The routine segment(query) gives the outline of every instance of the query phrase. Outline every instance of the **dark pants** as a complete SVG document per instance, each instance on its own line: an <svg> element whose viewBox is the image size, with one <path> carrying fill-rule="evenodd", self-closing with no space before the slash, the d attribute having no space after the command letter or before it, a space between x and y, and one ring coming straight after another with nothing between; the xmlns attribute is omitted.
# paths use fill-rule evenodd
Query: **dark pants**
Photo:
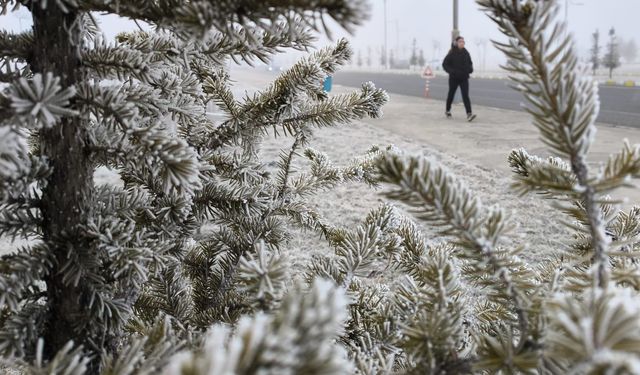
<svg viewBox="0 0 640 375"><path fill-rule="evenodd" d="M457 79L449 75L449 90L446 102L446 111L450 112L453 100L458 86L460 87L463 100L466 112L468 114L472 113L471 103L469 97L469 83L468 79Z"/></svg>

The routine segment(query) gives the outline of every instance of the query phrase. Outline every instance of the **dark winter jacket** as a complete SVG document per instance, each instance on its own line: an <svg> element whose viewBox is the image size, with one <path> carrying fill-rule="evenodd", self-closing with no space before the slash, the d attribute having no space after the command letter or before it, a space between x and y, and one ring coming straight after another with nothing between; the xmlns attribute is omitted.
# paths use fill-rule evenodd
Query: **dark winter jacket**
<svg viewBox="0 0 640 375"><path fill-rule="evenodd" d="M454 47L446 56L443 62L443 69L452 77L461 80L468 79L470 74L473 72L473 66L472 61L470 55L466 49L462 49Z"/></svg>

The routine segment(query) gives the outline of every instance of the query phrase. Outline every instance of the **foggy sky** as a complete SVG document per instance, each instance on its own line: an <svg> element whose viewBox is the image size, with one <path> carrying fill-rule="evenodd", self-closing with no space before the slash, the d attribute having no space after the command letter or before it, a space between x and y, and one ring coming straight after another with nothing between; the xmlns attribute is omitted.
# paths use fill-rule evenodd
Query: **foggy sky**
<svg viewBox="0 0 640 375"><path fill-rule="evenodd" d="M442 59L448 46L452 27L452 0L387 0L388 40L388 49L394 49L397 57L408 58L411 50L412 39L416 39L418 49L423 49L427 59ZM613 25L619 37L625 40L633 38L640 47L640 0L568 0L569 6L568 19L569 29L573 34L580 57L586 57L591 46L591 35L597 27L600 32L600 43L604 46L607 40L607 32ZM486 50L486 62L489 67L504 62L503 56L488 43L484 49L477 43L491 39L503 39L497 28L480 10L474 0L460 0L459 21L460 31L467 41L467 48L473 57L476 67L482 64L482 52ZM349 35L338 28L334 28L334 38L345 36L351 41L355 50L365 55L368 48L373 50L372 56L375 62L378 52L384 43L384 11L383 0L371 0L371 18L357 29L355 35ZM100 16L101 27L107 38L111 38L120 31L133 30L138 27L130 21L113 16ZM0 17L0 29L17 30L30 28L31 22L28 11L23 10ZM559 0L561 7L558 16L564 20L564 8L565 0ZM328 39L321 37L317 44L322 45L328 43ZM440 49L434 48L434 41L440 44Z"/></svg>
<svg viewBox="0 0 640 375"><path fill-rule="evenodd" d="M451 37L453 13L451 0L387 0L388 46L410 55L412 39L416 38L418 47L423 49L428 60L434 55L433 40L438 41L442 46L434 58L442 59ZM640 47L640 0L568 0L568 27L574 38L578 52L582 57L587 55L591 46L592 34L597 28L600 32L600 45L605 46L609 30L613 25L618 36L625 40L633 38ZM485 39L504 40L497 27L479 8L474 0L459 0L459 26L461 35L465 37L467 47L478 66L478 47L475 43ZM357 30L354 36L350 38L356 49L360 49L364 55L368 45L380 49L384 41L384 11L383 0L372 0L372 16L368 22ZM495 64L504 60L500 52L491 47L489 42L487 46L487 64ZM559 19L564 19L564 0L560 0Z"/></svg>

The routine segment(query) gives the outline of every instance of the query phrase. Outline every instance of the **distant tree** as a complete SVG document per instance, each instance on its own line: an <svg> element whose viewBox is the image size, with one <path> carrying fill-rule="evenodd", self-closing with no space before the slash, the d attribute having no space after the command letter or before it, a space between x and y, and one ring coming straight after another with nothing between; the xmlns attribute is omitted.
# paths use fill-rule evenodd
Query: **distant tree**
<svg viewBox="0 0 640 375"><path fill-rule="evenodd" d="M424 56L424 52L421 48L420 53L418 59L418 64L421 68L422 67L426 64L426 60Z"/></svg>
<svg viewBox="0 0 640 375"><path fill-rule="evenodd" d="M412 44L412 53L410 59L410 65L413 66L418 65L418 59L417 48L416 46L417 42L415 38L414 37Z"/></svg>
<svg viewBox="0 0 640 375"><path fill-rule="evenodd" d="M592 68L593 75L595 75L597 70L600 65L600 53L601 47L599 43L599 30L595 29L597 30L592 34L592 46L590 50L590 61Z"/></svg>
<svg viewBox="0 0 640 375"><path fill-rule="evenodd" d="M615 33L615 29L612 27L609 32L609 42L607 45L607 52L603 60L603 65L609 69L609 78L613 77L611 76L614 69L620 66L620 56L619 49Z"/></svg>
<svg viewBox="0 0 640 375"><path fill-rule="evenodd" d="M372 51L370 46L368 46L367 49L366 65L369 67L371 67L372 63Z"/></svg>
<svg viewBox="0 0 640 375"><path fill-rule="evenodd" d="M390 67L394 67L395 66L395 62L394 51L392 50L390 50L389 55L389 65Z"/></svg>
<svg viewBox="0 0 640 375"><path fill-rule="evenodd" d="M363 65L362 54L361 56L361 51L358 51L357 57L357 61L356 63L358 67L361 67Z"/></svg>
<svg viewBox="0 0 640 375"><path fill-rule="evenodd" d="M636 61L637 55L637 46L635 41L633 38L629 40L624 42L620 41L619 44L621 46L620 53L625 60L626 63L632 63Z"/></svg>
<svg viewBox="0 0 640 375"><path fill-rule="evenodd" d="M433 52L432 58L434 58L437 56L438 52L439 51L441 46L440 42L436 40L432 40L432 44Z"/></svg>
<svg viewBox="0 0 640 375"><path fill-rule="evenodd" d="M381 47L380 60L380 65L381 63L382 67L386 67L387 60L387 56L386 51L384 47Z"/></svg>

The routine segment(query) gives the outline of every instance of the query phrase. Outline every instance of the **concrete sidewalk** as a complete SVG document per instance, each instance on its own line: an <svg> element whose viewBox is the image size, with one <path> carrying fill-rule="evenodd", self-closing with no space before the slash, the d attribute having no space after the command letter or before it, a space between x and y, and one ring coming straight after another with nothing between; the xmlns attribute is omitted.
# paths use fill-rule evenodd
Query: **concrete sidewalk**
<svg viewBox="0 0 640 375"><path fill-rule="evenodd" d="M445 119L443 101L394 94L390 94L390 102L383 108L384 116L380 119L367 119L363 121L372 125L400 135L416 142L428 145L438 150L458 157L483 169L499 171L501 175L509 176L511 172L506 158L512 149L523 147L531 154L543 157L550 156L548 149L539 139L539 132L531 122L530 116L524 112L513 111L479 106L474 106L474 111L478 116L474 122L467 122L463 105L458 103L452 108L453 119ZM608 156L621 150L625 138L632 144L640 144L640 129L601 124L597 124L596 140L592 146L588 160L594 168L607 160ZM257 87L264 87L277 76L249 70L234 71L233 78L237 77L239 81ZM628 207L636 203L640 204L640 189L621 189L615 193L615 198L629 197L629 203L624 205ZM335 85L332 94L353 91L353 88ZM384 140L380 140L379 144L384 144Z"/></svg>
<svg viewBox="0 0 640 375"><path fill-rule="evenodd" d="M464 107L460 104L454 105L452 111L453 119L446 119L444 115L444 102L440 101L400 95L390 95L391 99L384 109L384 118L366 121L395 133L403 135L415 141L430 145L438 150L458 157L487 170L495 170L506 176L511 174L507 158L512 149L523 147L531 154L543 157L551 155L548 149L540 140L537 128L532 123L530 117L527 113L486 107L474 106L474 111L478 116L472 123L467 122ZM624 138L632 144L640 144L640 129L613 126L605 124L597 124L596 138L590 152L588 160L594 168L608 159L609 155L622 149ZM615 194L615 198L629 198L626 208L640 203L640 189L620 189ZM352 88L340 88L340 90L348 91Z"/></svg>

